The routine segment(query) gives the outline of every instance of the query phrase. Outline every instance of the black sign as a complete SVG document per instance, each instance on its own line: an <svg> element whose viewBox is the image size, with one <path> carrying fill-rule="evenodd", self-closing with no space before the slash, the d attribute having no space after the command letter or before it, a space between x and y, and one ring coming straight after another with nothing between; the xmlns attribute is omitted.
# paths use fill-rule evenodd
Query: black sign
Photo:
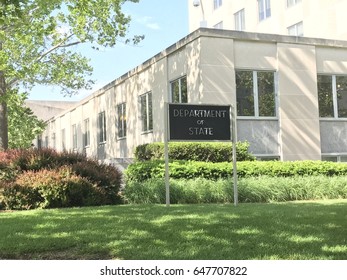
<svg viewBox="0 0 347 280"><path fill-rule="evenodd" d="M230 106L218 105L203 105L181 104L174 104L168 104L169 118L169 140L197 140L212 141L214 140L227 141L231 140Z"/></svg>

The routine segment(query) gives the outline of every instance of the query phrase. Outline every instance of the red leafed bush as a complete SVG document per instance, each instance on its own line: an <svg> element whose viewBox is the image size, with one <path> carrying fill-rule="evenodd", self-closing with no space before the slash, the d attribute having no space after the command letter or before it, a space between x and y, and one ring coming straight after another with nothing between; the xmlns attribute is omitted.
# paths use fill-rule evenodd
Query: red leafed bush
<svg viewBox="0 0 347 280"><path fill-rule="evenodd" d="M0 204L7 209L22 209L45 208L112 204L121 203L119 192L122 178L121 172L116 168L110 165L100 164L95 160L87 159L84 155L76 153L66 152L59 153L50 149L31 149L27 150L9 150L5 152L0 152Z"/></svg>
<svg viewBox="0 0 347 280"><path fill-rule="evenodd" d="M55 170L49 170L45 169L38 171L28 171L24 172L17 177L15 181L5 186L3 193L3 202L7 209L22 209L45 208L54 208L80 206L100 205L106 202L105 192L87 179L75 174L70 167L65 166Z"/></svg>

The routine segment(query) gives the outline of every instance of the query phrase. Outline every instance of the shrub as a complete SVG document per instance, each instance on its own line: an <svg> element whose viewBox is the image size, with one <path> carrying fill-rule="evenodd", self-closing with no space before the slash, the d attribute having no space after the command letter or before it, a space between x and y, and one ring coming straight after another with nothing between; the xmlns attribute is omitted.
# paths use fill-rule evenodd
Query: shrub
<svg viewBox="0 0 347 280"><path fill-rule="evenodd" d="M113 166L105 164L100 164L96 161L92 160L87 160L78 162L70 166L76 174L88 179L90 181L97 185L100 190L104 193L107 200L107 204L111 204L120 203L120 198L119 193L121 186L122 181L122 177L121 173L118 169Z"/></svg>
<svg viewBox="0 0 347 280"><path fill-rule="evenodd" d="M18 176L14 182L4 187L3 196L3 202L7 209L25 209L66 207L79 206L100 205L104 203L104 193L89 181L85 178L74 174L70 167L62 167L56 170L49 170L45 169L38 171L27 171Z"/></svg>
<svg viewBox="0 0 347 280"><path fill-rule="evenodd" d="M200 142L169 142L169 158L172 160L188 160L197 161L220 162L232 161L232 143ZM164 143L151 143L142 145L136 147L135 152L135 157L137 161L159 160L164 158ZM237 142L236 146L237 154L237 161L255 160L255 157L248 152L249 144L248 142Z"/></svg>
<svg viewBox="0 0 347 280"><path fill-rule="evenodd" d="M115 204L121 202L119 192L121 186L122 174L117 168L109 165L100 164L95 160L87 159L84 155L70 152L65 152L59 153L50 149L44 149L40 150L34 149L26 150L9 150L5 152L0 152L0 201L1 199L1 188L4 194L3 203L8 209L24 209L54 207L81 206L99 204ZM37 193L38 189L41 197L39 200ZM68 173L68 180L63 176Z"/></svg>
<svg viewBox="0 0 347 280"><path fill-rule="evenodd" d="M238 181L238 194L239 202L280 202L300 200L335 199L347 198L347 178L342 176L331 177L321 175L317 176L308 176L280 177L278 178L266 176L242 178ZM179 203L232 203L234 194L233 191L233 181L230 179L220 179L216 181L202 178L196 179L174 179L170 180L170 201L172 204ZM151 179L144 182L129 182L124 191L124 198L129 203L137 203L141 204L146 203L165 203L165 183L163 179Z"/></svg>
<svg viewBox="0 0 347 280"><path fill-rule="evenodd" d="M50 168L57 168L65 165L69 165L86 160L85 156L81 154L70 152L63 152L59 153L52 149L45 148L43 149L27 149L9 150L0 154L0 163L5 163L13 169L23 171L34 170L38 170Z"/></svg>
<svg viewBox="0 0 347 280"><path fill-rule="evenodd" d="M347 164L343 163L326 162L318 161L299 161L291 162L269 161L245 161L237 163L237 173L239 178L246 177L262 176L281 177L303 176L316 175L334 176L347 175ZM216 163L206 162L182 161L171 161L169 165L170 178L177 179L183 178L187 179L196 178L206 178L216 180L220 178L227 178L232 176L232 164L228 162L220 162ZM156 161L136 162L130 165L126 171L126 176L127 180L141 182L153 178L164 178L165 170L165 165L163 161Z"/></svg>

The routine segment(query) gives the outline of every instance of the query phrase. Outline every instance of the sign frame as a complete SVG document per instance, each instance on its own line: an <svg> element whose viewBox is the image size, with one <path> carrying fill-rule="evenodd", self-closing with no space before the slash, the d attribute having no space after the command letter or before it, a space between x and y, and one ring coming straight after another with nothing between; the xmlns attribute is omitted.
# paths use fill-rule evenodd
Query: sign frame
<svg viewBox="0 0 347 280"><path fill-rule="evenodd" d="M221 142L219 141L227 142L232 141L231 129L232 111L232 105L208 104L175 103L168 103L168 141L173 141L177 142L184 141ZM179 129L176 131L172 128L175 127L179 121ZM223 131L220 127L225 129L226 126L228 129Z"/></svg>
<svg viewBox="0 0 347 280"><path fill-rule="evenodd" d="M232 146L233 156L232 160L233 168L233 178L234 200L234 205L237 206L238 204L237 172L236 159L236 141L237 137L236 120L236 110L235 106L229 105L213 104L203 104L181 103L174 103L164 102L164 148L165 170L165 177L166 199L166 206L170 206L170 199L169 166L169 155L168 157L169 150L168 143L169 141L182 142L192 142L190 141L199 142L232 142ZM186 139L188 140L180 139L171 139L170 130L172 123L170 125L170 112L169 110L171 105L176 106L176 105L189 107L199 106L200 108L205 107L216 108L229 108L229 131L230 139L217 140L207 139ZM193 112L194 117L200 117L200 115L198 116ZM212 130L202 130L207 133ZM183 115L185 114L183 111Z"/></svg>

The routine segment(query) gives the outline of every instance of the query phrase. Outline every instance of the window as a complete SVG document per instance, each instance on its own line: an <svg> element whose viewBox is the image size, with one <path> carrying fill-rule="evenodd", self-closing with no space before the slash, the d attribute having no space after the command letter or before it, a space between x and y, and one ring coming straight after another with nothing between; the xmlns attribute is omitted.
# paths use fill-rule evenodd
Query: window
<svg viewBox="0 0 347 280"><path fill-rule="evenodd" d="M271 9L270 0L258 0L258 5L259 17L259 21L261 21L271 16Z"/></svg>
<svg viewBox="0 0 347 280"><path fill-rule="evenodd" d="M104 111L100 113L99 112L98 119L98 137L99 143L103 143L106 142L106 118L105 111Z"/></svg>
<svg viewBox="0 0 347 280"><path fill-rule="evenodd" d="M293 25L287 28L288 32L288 35L299 36L303 36L303 22L299 22L299 23Z"/></svg>
<svg viewBox="0 0 347 280"><path fill-rule="evenodd" d="M72 146L75 151L77 148L77 127L75 123L73 126L72 124Z"/></svg>
<svg viewBox="0 0 347 280"><path fill-rule="evenodd" d="M301 0L287 0L287 7L290 7L295 5L301 2Z"/></svg>
<svg viewBox="0 0 347 280"><path fill-rule="evenodd" d="M215 10L222 6L222 0L214 0L214 10Z"/></svg>
<svg viewBox="0 0 347 280"><path fill-rule="evenodd" d="M52 148L55 149L56 149L56 133L52 133Z"/></svg>
<svg viewBox="0 0 347 280"><path fill-rule="evenodd" d="M218 23L213 26L214 29L223 29L223 21L222 21Z"/></svg>
<svg viewBox="0 0 347 280"><path fill-rule="evenodd" d="M235 26L235 30L240 31L244 31L245 29L245 10L243 9L234 14Z"/></svg>
<svg viewBox="0 0 347 280"><path fill-rule="evenodd" d="M322 155L322 157L321 157L323 161L340 162L347 162L347 155Z"/></svg>
<svg viewBox="0 0 347 280"><path fill-rule="evenodd" d="M187 86L187 81L186 77L183 77L171 82L171 99L173 103L188 103Z"/></svg>
<svg viewBox="0 0 347 280"><path fill-rule="evenodd" d="M83 129L84 133L83 134L83 145L84 147L88 147L90 144L90 133L89 118L84 120L84 125Z"/></svg>
<svg viewBox="0 0 347 280"><path fill-rule="evenodd" d="M48 148L49 146L49 137L47 136L45 136L45 147Z"/></svg>
<svg viewBox="0 0 347 280"><path fill-rule="evenodd" d="M150 92L140 96L141 112L142 127L142 131L145 132L153 130L153 123L152 104L152 93Z"/></svg>
<svg viewBox="0 0 347 280"><path fill-rule="evenodd" d="M66 150L66 136L65 129L62 129L61 132L61 139L62 143L61 141L62 149L63 151Z"/></svg>
<svg viewBox="0 0 347 280"><path fill-rule="evenodd" d="M276 117L275 85L275 78L274 72L266 71L236 71L236 84L237 106L237 112L238 116L268 117Z"/></svg>
<svg viewBox="0 0 347 280"><path fill-rule="evenodd" d="M117 111L118 123L117 121L118 127L118 138L122 138L126 137L126 103L122 103L117 106Z"/></svg>
<svg viewBox="0 0 347 280"><path fill-rule="evenodd" d="M347 76L331 75L318 75L317 80L318 93L319 111L319 116L325 118L347 118Z"/></svg>

